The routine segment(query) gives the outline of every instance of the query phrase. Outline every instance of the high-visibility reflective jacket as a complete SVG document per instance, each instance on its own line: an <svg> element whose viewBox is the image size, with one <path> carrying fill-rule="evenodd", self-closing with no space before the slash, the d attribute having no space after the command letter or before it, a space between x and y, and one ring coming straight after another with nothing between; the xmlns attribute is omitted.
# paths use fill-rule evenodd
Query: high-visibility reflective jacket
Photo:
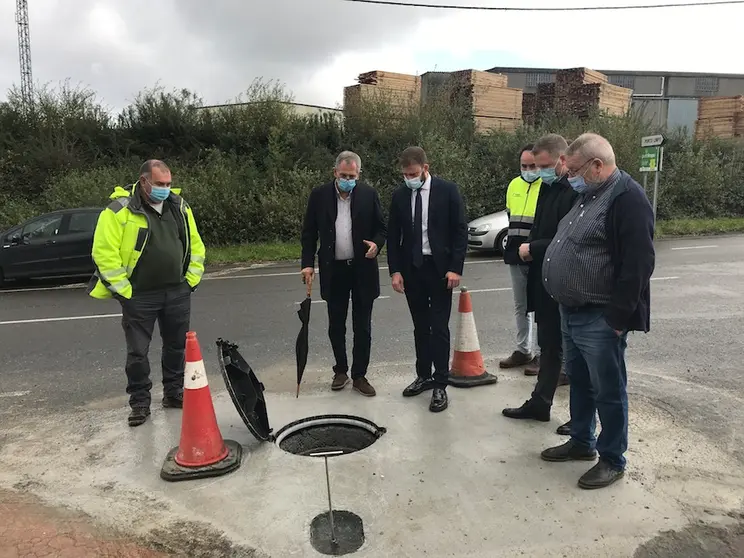
<svg viewBox="0 0 744 558"><path fill-rule="evenodd" d="M88 294L94 298L101 299L111 298L115 295L129 300L132 295L132 285L130 279L149 240L149 217L143 208L138 183L126 188L117 186L109 198L113 201L100 214L94 235L92 255L96 270L88 286ZM180 190L174 188L164 204L172 204L182 218L179 222L179 235L184 245L183 273L186 280L193 290L200 282L204 272L206 250L199 234L191 208L179 195Z"/></svg>
<svg viewBox="0 0 744 558"><path fill-rule="evenodd" d="M518 256L519 246L527 240L534 221L538 198L542 182L539 177L534 183L528 183L520 176L511 181L507 189L506 208L509 214L509 224L507 244L504 254L504 262L508 264L525 264Z"/></svg>

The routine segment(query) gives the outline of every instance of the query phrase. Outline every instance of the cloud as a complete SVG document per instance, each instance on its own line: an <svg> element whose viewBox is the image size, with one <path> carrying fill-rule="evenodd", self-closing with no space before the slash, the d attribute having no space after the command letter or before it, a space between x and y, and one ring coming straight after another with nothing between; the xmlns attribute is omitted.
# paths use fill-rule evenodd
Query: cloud
<svg viewBox="0 0 744 558"><path fill-rule="evenodd" d="M32 58L35 83L57 83L66 79L93 88L112 109L122 108L139 90L159 84L168 88L188 88L200 94L207 103L222 103L239 95L257 78L281 81L292 91L297 101L332 106L341 102L343 86L353 84L358 73L376 68L411 73L468 68L486 69L498 65L562 67L585 66L607 69L656 70L744 73L744 60L737 56L737 34L716 32L722 21L742 21L744 6L729 6L618 12L476 12L371 6L332 0L122 0L36 0L30 3ZM0 13L0 89L5 90L19 80L16 31L13 2L1 2ZM510 1L513 6L545 7L555 5L558 0ZM470 0L462 4L503 5L503 0ZM592 0L561 0L561 5L589 5Z"/></svg>

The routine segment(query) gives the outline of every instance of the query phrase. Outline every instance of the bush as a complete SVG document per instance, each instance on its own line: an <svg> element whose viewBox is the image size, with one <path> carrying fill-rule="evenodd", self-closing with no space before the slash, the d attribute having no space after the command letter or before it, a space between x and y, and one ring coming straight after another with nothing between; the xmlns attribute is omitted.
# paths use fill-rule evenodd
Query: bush
<svg viewBox="0 0 744 558"><path fill-rule="evenodd" d="M619 165L641 181L638 169L640 136L660 131L634 114L622 118L597 115L583 121L555 116L536 126L525 126L514 132L497 131L484 135L476 134L466 108L446 98L430 98L424 108L395 105L383 96L370 101L345 119L335 115L297 115L288 103L292 98L278 85L257 81L234 104L206 109L199 97L189 90L167 92L160 88L144 91L119 115L113 119L91 91L63 84L57 89L43 88L37 92L34 112L24 115L15 89L0 106L0 230L36 214L55 209L84 206L105 207L114 186L132 183L144 158L164 158L173 169L174 182L194 209L205 240L212 245L297 239L308 193L314 187L330 179L335 154L347 148L358 152L363 160L363 179L378 189L386 210L393 190L401 182L396 158L405 146L416 144L427 149L433 172L460 184L470 218L503 209L507 183L518 174L517 156L521 146L548 132L558 132L571 139L588 130L602 134L614 145ZM659 219L744 216L744 147L735 141L695 141L680 133L670 131L660 186Z"/></svg>

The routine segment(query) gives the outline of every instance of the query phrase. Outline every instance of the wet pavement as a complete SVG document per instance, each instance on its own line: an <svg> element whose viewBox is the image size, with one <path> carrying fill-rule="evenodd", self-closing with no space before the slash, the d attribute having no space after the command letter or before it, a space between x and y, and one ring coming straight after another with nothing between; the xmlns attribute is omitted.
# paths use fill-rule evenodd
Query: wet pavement
<svg viewBox="0 0 744 558"><path fill-rule="evenodd" d="M383 297L375 304L371 377L379 397L367 400L349 390L336 394L328 393L330 357L324 304L313 304L308 371L299 400L294 400L294 339L300 326L295 311L304 291L294 266L223 273L205 282L195 295L192 322L201 342L222 435L245 445L242 469L217 479L170 485L157 477L165 454L179 441L180 413L153 407L152 421L135 430L126 428L122 337L116 305L88 300L79 288L0 293L0 487L40 496L48 506L65 506L86 513L100 529L121 529L149 548L174 553L200 548L203 556L319 556L310 548L310 523L327 505L322 461L287 454L272 444L256 442L242 424L221 384L214 342L220 336L235 342L266 385L271 422L275 430L294 419L315 414L345 412L364 416L389 430L376 444L358 453L330 460L335 504L363 518L366 542L356 556L639 556L740 556L744 491L744 445L742 437L744 378L741 374L741 325L744 314L742 236L661 242L652 292L652 333L630 335L628 352L631 417L629 467L625 480L608 489L589 493L576 488L576 480L591 464L546 464L539 459L539 450L562 441L553 431L567 416L567 388L558 393L553 422L546 424L513 423L500 416L500 409L523 402L535 381L516 371L496 371L496 361L512 351L513 318L508 269L482 256L466 267L465 284L471 289L480 342L489 371L498 373L500 383L468 391L450 389L451 408L440 416L427 412L428 397L404 400L399 393L412 377L413 362L410 317L383 270Z"/></svg>

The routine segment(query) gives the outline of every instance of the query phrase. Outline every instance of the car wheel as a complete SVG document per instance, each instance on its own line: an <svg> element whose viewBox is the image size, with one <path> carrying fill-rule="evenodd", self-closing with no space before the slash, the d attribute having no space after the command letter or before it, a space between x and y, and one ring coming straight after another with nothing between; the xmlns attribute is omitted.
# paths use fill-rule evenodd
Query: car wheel
<svg viewBox="0 0 744 558"><path fill-rule="evenodd" d="M507 240L508 234L508 229L500 233L497 237L494 248L498 254L503 255L506 249Z"/></svg>

